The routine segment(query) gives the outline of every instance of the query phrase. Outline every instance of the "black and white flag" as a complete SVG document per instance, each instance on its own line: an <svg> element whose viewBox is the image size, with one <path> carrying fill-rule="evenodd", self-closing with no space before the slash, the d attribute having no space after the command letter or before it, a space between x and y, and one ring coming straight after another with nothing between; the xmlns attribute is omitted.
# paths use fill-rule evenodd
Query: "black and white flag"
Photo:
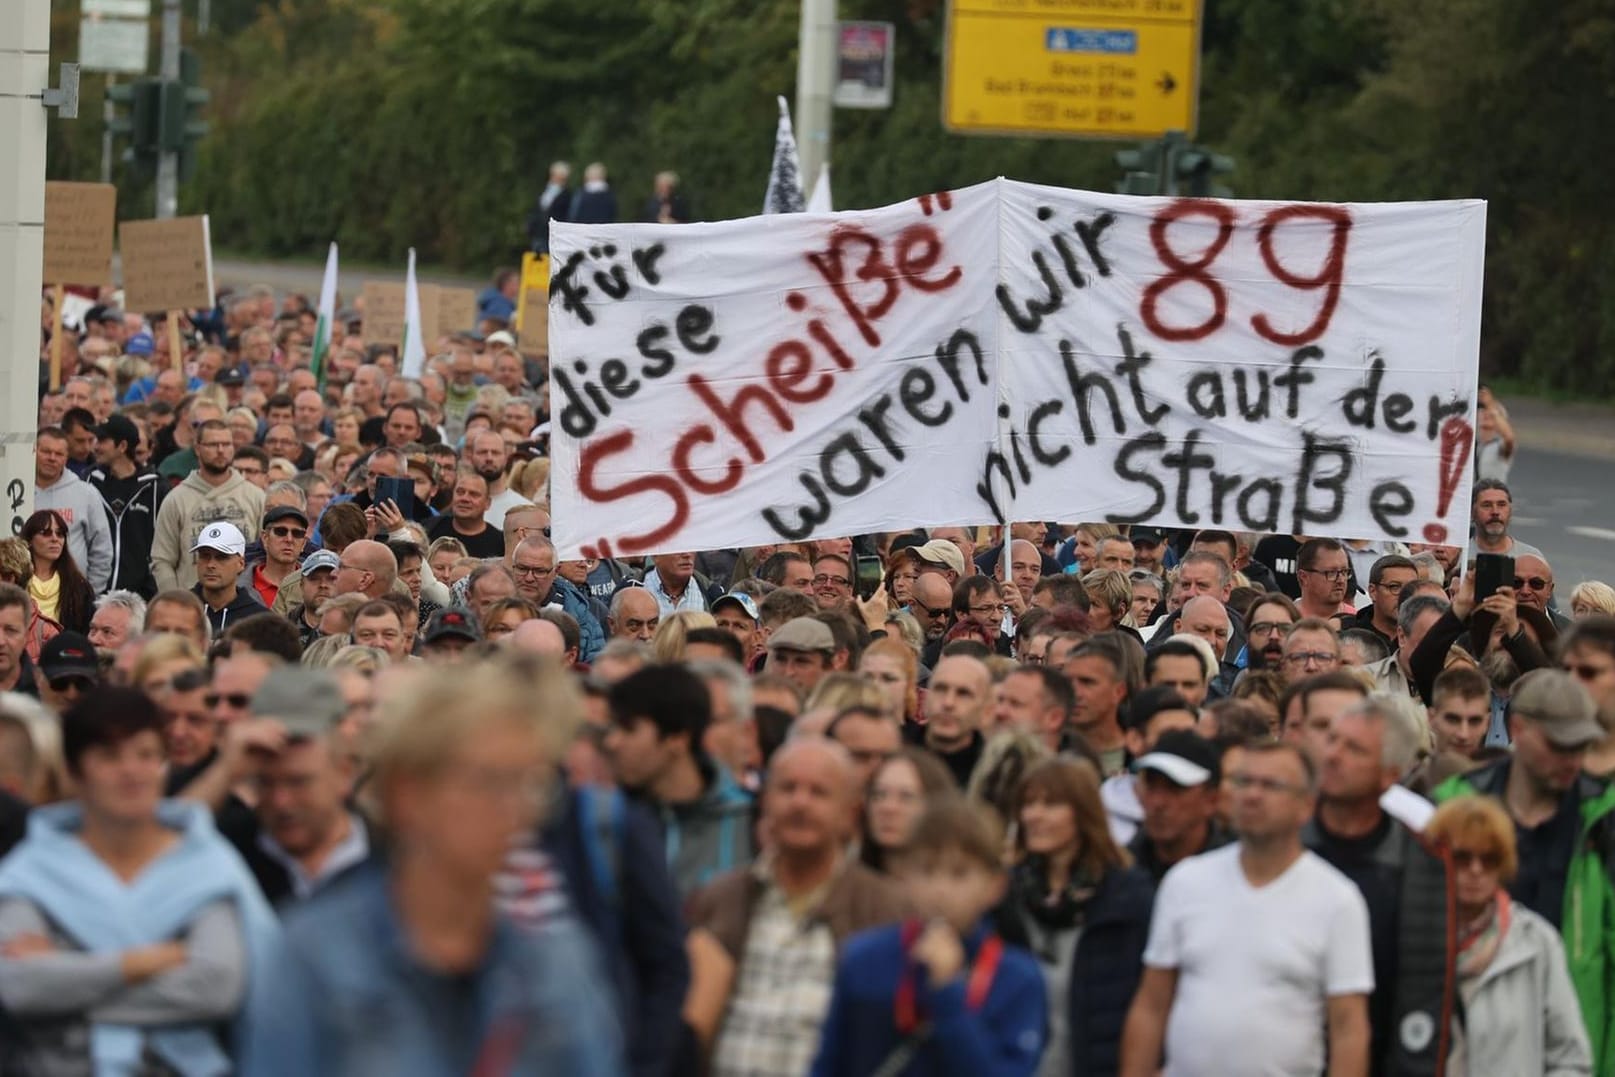
<svg viewBox="0 0 1615 1077"><path fill-rule="evenodd" d="M805 211L805 199L800 172L800 164L787 100L783 95L778 98L779 116L773 160L765 196L764 214L798 213Z"/></svg>

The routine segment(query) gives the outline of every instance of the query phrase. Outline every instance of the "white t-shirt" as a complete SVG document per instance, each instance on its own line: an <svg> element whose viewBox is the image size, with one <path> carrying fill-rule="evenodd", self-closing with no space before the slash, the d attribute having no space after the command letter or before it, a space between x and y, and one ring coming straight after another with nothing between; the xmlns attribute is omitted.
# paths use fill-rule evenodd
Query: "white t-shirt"
<svg viewBox="0 0 1615 1077"><path fill-rule="evenodd" d="M1176 992L1166 1031L1167 1077L1318 1077L1326 1063L1327 997L1371 992L1374 984L1367 907L1356 886L1312 852L1306 852L1278 878L1258 889L1251 886L1240 867L1238 843L1183 861L1168 872L1159 891L1144 960L1147 967L1178 970Z"/></svg>
<svg viewBox="0 0 1615 1077"><path fill-rule="evenodd" d="M489 509L485 512L484 519L489 526L503 530L506 513L512 508L532 505L530 501L514 491L508 488L492 498Z"/></svg>

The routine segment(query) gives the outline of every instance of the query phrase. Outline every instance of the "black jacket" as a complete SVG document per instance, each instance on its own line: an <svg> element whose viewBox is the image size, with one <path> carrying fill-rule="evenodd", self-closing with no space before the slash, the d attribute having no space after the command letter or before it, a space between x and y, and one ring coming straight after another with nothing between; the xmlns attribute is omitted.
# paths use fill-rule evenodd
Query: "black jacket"
<svg viewBox="0 0 1615 1077"><path fill-rule="evenodd" d="M147 469L131 477L136 484L133 496L121 497L109 487L119 483L103 468L97 467L89 472L87 479L101 497L109 520L113 545L113 560L110 589L130 590L150 600L157 592L157 583L151 567L151 554L159 508L170 486L155 470Z"/></svg>
<svg viewBox="0 0 1615 1077"><path fill-rule="evenodd" d="M218 637L231 625L252 616L267 614L271 612L263 603L255 591L250 587L237 586L235 597L225 606L217 610L209 606L201 590L201 585L197 584L192 590L203 602L206 615L212 627L214 638Z"/></svg>
<svg viewBox="0 0 1615 1077"><path fill-rule="evenodd" d="M671 1073L683 1033L682 1006L690 976L678 896L669 871L661 828L650 810L614 793L621 815L592 820L588 836L579 801L591 790L563 789L539 840L541 848L555 863L571 904L596 940L609 971L620 1005L631 1071L635 1077L662 1077ZM608 885L615 888L615 898L600 893ZM599 880L602 869L610 876L609 884ZM600 794L591 803L606 801L607 794ZM610 867L597 864L597 859L611 860Z"/></svg>
<svg viewBox="0 0 1615 1077"><path fill-rule="evenodd" d="M1375 914L1390 912L1364 892L1371 914L1371 933L1379 950L1394 954L1395 970L1375 967L1375 990L1369 999L1373 1042L1370 1073L1378 1077L1432 1077L1444 1072L1451 1041L1448 1031L1458 1011L1456 987L1457 926L1449 912L1456 900L1450 852L1427 844L1397 819L1388 818L1384 834L1372 850L1373 872L1380 882L1380 892L1394 894L1394 924L1374 922ZM1360 865L1341 865L1331 860L1331 843L1314 818L1302 831L1303 844L1340 869L1361 888L1365 884L1350 869L1362 870ZM1423 1026L1437 1033L1425 1038L1404 1036L1403 1030Z"/></svg>
<svg viewBox="0 0 1615 1077"><path fill-rule="evenodd" d="M1070 1074L1086 1077L1100 1077L1117 1073L1124 1022L1141 978L1154 896L1154 885L1141 869L1133 867L1108 871L1088 904L1073 963L1067 1011L1070 1052ZM1006 943L1030 949L1030 936L1022 912L1008 901L993 912L993 925Z"/></svg>

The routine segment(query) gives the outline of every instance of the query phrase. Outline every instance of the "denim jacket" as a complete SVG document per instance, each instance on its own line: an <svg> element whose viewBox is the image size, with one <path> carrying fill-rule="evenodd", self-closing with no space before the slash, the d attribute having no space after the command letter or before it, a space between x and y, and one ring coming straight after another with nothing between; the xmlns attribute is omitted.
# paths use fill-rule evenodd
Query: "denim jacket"
<svg viewBox="0 0 1615 1077"><path fill-rule="evenodd" d="M500 919L481 967L456 978L422 967L411 953L390 899L387 874L379 868L359 871L292 912L287 918L285 944L268 969L268 987L258 998L240 1071L246 1077L339 1077L444 1077L476 1073L507 1075L566 1074L570 1077L617 1077L624 1073L622 1040L598 957L579 924L568 919L528 932Z"/></svg>

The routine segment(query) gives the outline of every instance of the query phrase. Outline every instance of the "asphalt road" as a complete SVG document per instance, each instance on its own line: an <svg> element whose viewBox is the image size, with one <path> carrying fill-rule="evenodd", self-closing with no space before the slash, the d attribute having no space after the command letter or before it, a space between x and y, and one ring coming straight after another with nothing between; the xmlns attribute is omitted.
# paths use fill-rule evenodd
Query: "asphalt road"
<svg viewBox="0 0 1615 1077"><path fill-rule="evenodd" d="M1580 581L1594 579L1615 583L1615 512L1611 506L1611 473L1615 461L1597 457L1522 448L1509 477L1514 499L1514 535L1542 549L1553 567L1560 604L1567 607L1570 591Z"/></svg>

